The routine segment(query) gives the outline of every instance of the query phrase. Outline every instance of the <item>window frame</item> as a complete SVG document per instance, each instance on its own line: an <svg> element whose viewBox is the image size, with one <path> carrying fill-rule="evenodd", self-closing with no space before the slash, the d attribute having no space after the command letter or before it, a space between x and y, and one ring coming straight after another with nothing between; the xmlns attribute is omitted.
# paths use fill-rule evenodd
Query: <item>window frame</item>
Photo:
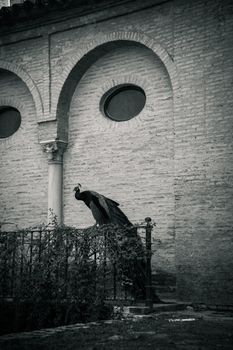
<svg viewBox="0 0 233 350"><path fill-rule="evenodd" d="M144 108L146 103L146 94L144 90L139 86L131 83L126 83L122 84L119 84L113 87L106 92L102 97L100 101L100 109L103 115L109 119L116 122L121 122L128 121L134 118L139 115ZM107 109L109 103L114 96L123 91L128 89L138 91L144 96L144 102L143 106L140 111L136 114L126 119L119 120L114 118L109 112Z"/></svg>

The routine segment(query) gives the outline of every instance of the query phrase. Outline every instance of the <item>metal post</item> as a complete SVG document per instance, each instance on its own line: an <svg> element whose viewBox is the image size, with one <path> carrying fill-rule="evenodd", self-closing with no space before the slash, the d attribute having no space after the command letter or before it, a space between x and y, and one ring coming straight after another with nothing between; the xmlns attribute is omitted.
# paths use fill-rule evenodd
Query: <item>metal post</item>
<svg viewBox="0 0 233 350"><path fill-rule="evenodd" d="M151 219L152 218L148 217L146 219L145 217L146 225L146 287L146 300L145 304L151 311L153 308L153 304L152 285L152 281L151 262L151 257L152 253L151 248L151 234L152 230Z"/></svg>
<svg viewBox="0 0 233 350"><path fill-rule="evenodd" d="M13 249L12 264L12 268L11 285L11 297L14 297L14 293L15 279L15 261L17 245L17 236L16 232L13 232L14 238Z"/></svg>
<svg viewBox="0 0 233 350"><path fill-rule="evenodd" d="M41 258L42 244L42 232L40 229L39 234L39 245L38 258L39 264L41 262Z"/></svg>
<svg viewBox="0 0 233 350"><path fill-rule="evenodd" d="M21 250L20 263L20 288L19 295L21 299L21 294L23 282L24 262L24 232L22 232L21 235L20 250Z"/></svg>
<svg viewBox="0 0 233 350"><path fill-rule="evenodd" d="M104 231L104 255L103 270L103 275L104 279L103 284L104 292L104 296L106 296L106 274L107 270L106 272L107 262L107 240L106 231Z"/></svg>
<svg viewBox="0 0 233 350"><path fill-rule="evenodd" d="M113 266L113 299L116 300L117 292L116 280L117 282L116 277L117 271L116 267L116 263L114 261Z"/></svg>
<svg viewBox="0 0 233 350"><path fill-rule="evenodd" d="M65 288L64 295L65 293L65 298L67 298L68 286L68 270L69 266L68 263L69 253L68 248L69 250L69 244L67 232L65 234ZM62 238L63 240L63 237Z"/></svg>
<svg viewBox="0 0 233 350"><path fill-rule="evenodd" d="M32 259L33 249L33 231L31 231L30 236L30 249L29 247L30 251L29 249L30 254L29 259L29 278L31 281L32 269L32 263L33 257Z"/></svg>

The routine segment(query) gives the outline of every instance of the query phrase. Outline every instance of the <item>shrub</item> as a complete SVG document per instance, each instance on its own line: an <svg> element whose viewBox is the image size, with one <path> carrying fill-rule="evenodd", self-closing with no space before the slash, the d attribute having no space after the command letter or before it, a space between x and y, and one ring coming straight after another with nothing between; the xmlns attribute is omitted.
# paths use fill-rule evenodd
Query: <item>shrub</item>
<svg viewBox="0 0 233 350"><path fill-rule="evenodd" d="M12 296L15 303L15 311L18 322L18 328L21 328L23 315L26 330L29 327L36 328L101 319L110 317L112 310L105 302L108 297L113 297L117 290L128 291L132 298L135 287L135 277L138 272L138 266L144 266L144 251L141 241L138 237L134 228L123 228L113 225L96 226L85 229L80 229L56 225L51 229L45 226L38 229L28 229L9 234L0 234L1 267L0 272L1 293L3 297ZM116 282L113 288L112 277Z"/></svg>

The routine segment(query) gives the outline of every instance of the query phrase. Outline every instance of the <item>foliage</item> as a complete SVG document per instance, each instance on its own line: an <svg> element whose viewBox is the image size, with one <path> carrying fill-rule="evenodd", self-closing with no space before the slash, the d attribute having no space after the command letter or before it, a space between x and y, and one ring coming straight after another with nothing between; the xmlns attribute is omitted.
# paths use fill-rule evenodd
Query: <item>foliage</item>
<svg viewBox="0 0 233 350"><path fill-rule="evenodd" d="M126 290L133 297L134 282L136 273L135 260L144 262L144 249L140 239L137 235L135 228L121 227L112 225L95 226L85 229L79 229L71 227L54 225L50 227L44 225L38 229L28 229L6 234L0 233L0 296L13 296L14 300L21 304L27 305L29 323L39 326L64 324L81 321L86 321L107 318L111 311L106 305L105 300L114 296L116 289L121 290L124 295ZM115 292L113 288L112 279L115 279Z"/></svg>

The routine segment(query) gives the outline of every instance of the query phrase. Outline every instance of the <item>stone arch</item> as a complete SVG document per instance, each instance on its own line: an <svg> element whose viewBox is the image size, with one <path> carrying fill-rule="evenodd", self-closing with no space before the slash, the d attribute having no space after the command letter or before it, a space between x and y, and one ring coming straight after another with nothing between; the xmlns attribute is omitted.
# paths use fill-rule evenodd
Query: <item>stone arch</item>
<svg viewBox="0 0 233 350"><path fill-rule="evenodd" d="M175 64L172 58L166 50L158 42L146 35L136 32L113 32L109 34L96 37L93 41L82 47L80 49L77 53L72 56L63 73L62 81L64 82L59 94L52 102L52 106L54 106L53 114L56 115L58 122L58 137L65 140L68 140L68 117L69 105L75 88L85 72L100 56L108 50L115 47L120 42L126 42L129 44L136 44L144 46L152 50L157 57L159 58L166 68L171 84L174 96L179 98L181 96L179 78L178 72Z"/></svg>
<svg viewBox="0 0 233 350"><path fill-rule="evenodd" d="M31 94L35 105L37 117L37 121L43 114L43 105L41 96L39 91L35 83L31 77L23 68L18 65L8 62L1 60L0 61L0 69L2 69L10 72L15 74L17 76L25 83Z"/></svg>

